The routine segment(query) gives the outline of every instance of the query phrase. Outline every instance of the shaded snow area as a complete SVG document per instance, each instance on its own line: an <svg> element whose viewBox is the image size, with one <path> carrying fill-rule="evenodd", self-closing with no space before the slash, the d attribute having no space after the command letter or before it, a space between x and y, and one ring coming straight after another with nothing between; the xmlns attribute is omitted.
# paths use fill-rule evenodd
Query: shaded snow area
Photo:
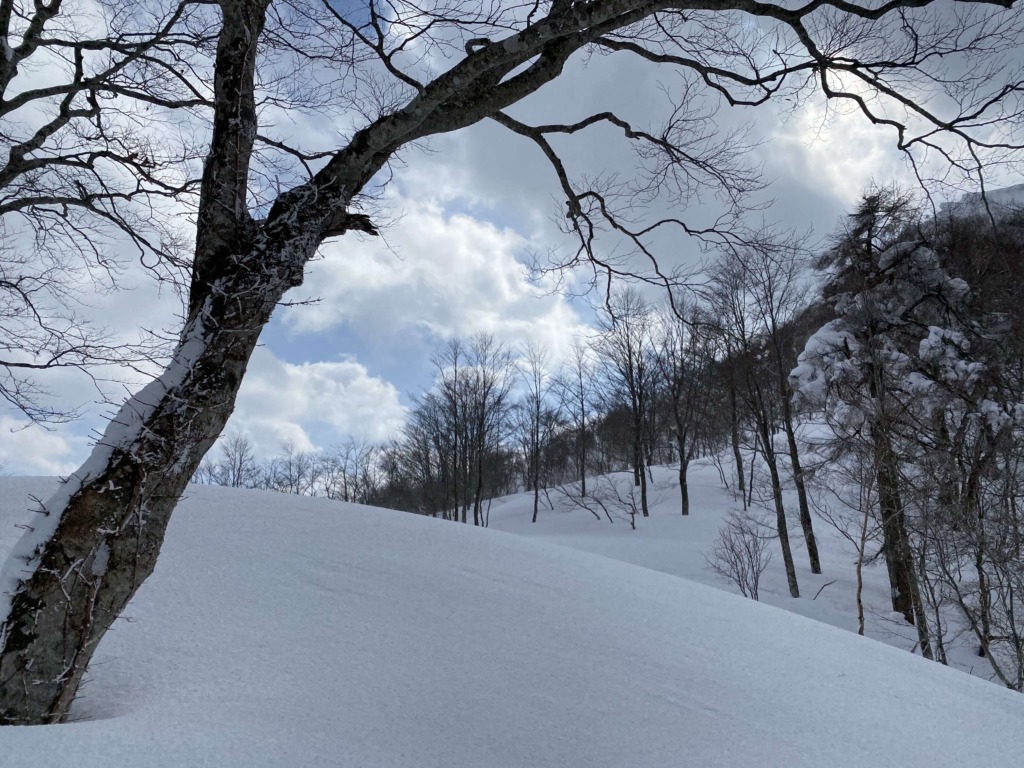
<svg viewBox="0 0 1024 768"><path fill-rule="evenodd" d="M82 768L128 765L144 768L326 766L484 768L507 766L599 767L764 766L821 768L825 766L1012 766L1024 751L1024 697L880 643L667 574L541 541L387 511L271 493L193 487L175 514L158 568L98 650L70 725L0 729L1 764L26 768L67 764ZM29 520L27 493L43 497L54 487L46 481L0 478L0 551L6 552L18 537L13 523ZM565 525L579 512L539 522L535 530ZM491 524L514 524L496 507ZM523 497L502 504L510 518ZM693 521L713 513L695 505ZM669 546L656 557L673 558Z"/></svg>

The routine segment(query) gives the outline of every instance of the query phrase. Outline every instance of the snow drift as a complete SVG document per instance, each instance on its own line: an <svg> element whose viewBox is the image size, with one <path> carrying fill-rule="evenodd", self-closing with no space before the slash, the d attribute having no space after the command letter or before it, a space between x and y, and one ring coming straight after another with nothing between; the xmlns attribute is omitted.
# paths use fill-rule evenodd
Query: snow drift
<svg viewBox="0 0 1024 768"><path fill-rule="evenodd" d="M291 766L551 766L583 768L637 766L914 766L1014 765L1024 749L1024 697L878 643L672 576L525 538L387 511L270 493L193 486L173 517L160 564L97 652L70 725L0 729L2 763L27 768L69 762L79 768L132 765L144 768ZM53 487L48 481L0 478L0 556L18 538L13 523L29 520L27 493L43 496Z"/></svg>

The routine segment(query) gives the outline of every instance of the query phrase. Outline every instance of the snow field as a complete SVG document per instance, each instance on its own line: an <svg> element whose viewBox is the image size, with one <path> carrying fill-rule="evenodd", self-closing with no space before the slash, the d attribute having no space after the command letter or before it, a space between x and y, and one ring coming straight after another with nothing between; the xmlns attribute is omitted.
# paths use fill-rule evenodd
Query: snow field
<svg viewBox="0 0 1024 768"><path fill-rule="evenodd" d="M270 493L193 486L172 520L161 563L98 650L71 725L0 729L2 764L34 768L72 759L79 768L131 765L143 768L295 766L556 766L566 768L641 766L914 766L1013 765L1024 748L1024 698L998 687L839 630L669 575L545 542L383 510ZM0 478L0 547L6 552L18 535L10 523L28 519L26 494L46 495L50 481ZM492 512L492 525L505 518L500 506ZM693 521L706 512L695 503Z"/></svg>

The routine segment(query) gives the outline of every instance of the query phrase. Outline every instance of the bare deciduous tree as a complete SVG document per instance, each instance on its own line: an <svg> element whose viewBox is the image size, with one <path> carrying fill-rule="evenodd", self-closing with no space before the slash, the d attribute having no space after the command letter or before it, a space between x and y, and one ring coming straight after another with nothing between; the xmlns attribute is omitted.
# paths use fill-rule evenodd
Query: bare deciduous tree
<svg viewBox="0 0 1024 768"><path fill-rule="evenodd" d="M649 505L647 499L647 447L655 387L654 376L655 370L653 329L654 321L653 309L635 288L628 288L611 296L598 322L600 334L594 342L594 350L605 370L603 380L607 387L606 398L609 404L622 404L629 414L632 437L632 462L635 486L640 488L642 516L649 517Z"/></svg>
<svg viewBox="0 0 1024 768"><path fill-rule="evenodd" d="M589 346L577 338L574 342L567 360L552 385L560 400L560 409L573 432L577 473L580 486L580 496L587 497L588 448L593 438L590 432L590 425L597 407L598 385L595 379L598 371Z"/></svg>
<svg viewBox="0 0 1024 768"><path fill-rule="evenodd" d="M763 356L764 338L759 332L756 305L753 299L749 276L739 261L728 252L725 259L718 264L711 281L708 300L721 334L729 340L726 346L734 351L735 361L740 367L739 395L751 424L756 446L764 460L767 472L771 501L776 517L776 527L791 597L799 597L799 586L790 542L787 515L784 503L781 470L775 436L781 420L782 402L789 394L781 394L777 386L778 378L766 364ZM752 499L755 463L752 459L749 492Z"/></svg>
<svg viewBox="0 0 1024 768"><path fill-rule="evenodd" d="M708 418L708 410L711 400L709 373L713 359L707 331L702 331L695 308L686 305L678 296L674 302L675 307L659 313L658 340L655 353L657 371L662 381L662 389L670 411L673 431L679 456L679 477L682 515L688 515L690 511L687 475L689 464L696 457Z"/></svg>
<svg viewBox="0 0 1024 768"><path fill-rule="evenodd" d="M727 257L745 285L753 323L752 334L765 352L765 368L775 380L779 406L779 422L785 435L793 481L797 494L800 520L812 574L821 574L821 565L807 496L796 431L789 375L797 356L794 322L808 301L803 242L787 239L780 243L731 249Z"/></svg>
<svg viewBox="0 0 1024 768"><path fill-rule="evenodd" d="M576 486L572 484L558 489L558 497L561 508L585 510L599 520L603 517L611 524L617 520L628 522L632 530L636 530L638 516L644 517L643 499L635 483L626 481L626 476L622 473L612 473L595 477L589 496L578 495ZM660 503L660 498L649 499L650 506Z"/></svg>
<svg viewBox="0 0 1024 768"><path fill-rule="evenodd" d="M770 541L774 536L770 528L751 518L750 514L733 512L720 530L717 541L705 559L708 566L717 575L736 586L744 597L759 601L759 589L761 577L771 562L771 555L768 550Z"/></svg>
<svg viewBox="0 0 1024 768"><path fill-rule="evenodd" d="M519 404L518 427L526 453L528 489L533 491L533 509L532 522L537 522L541 488L543 455L551 436L555 421L555 415L548 402L552 385L549 369L550 357L546 350L533 342L529 342L521 349L520 374L525 386L525 393Z"/></svg>
<svg viewBox="0 0 1024 768"><path fill-rule="evenodd" d="M380 448L377 444L365 440L350 437L340 444L333 447L328 454L321 459L322 470L321 477L324 495L328 498L364 504L369 504L378 488L379 480L377 471Z"/></svg>
<svg viewBox="0 0 1024 768"><path fill-rule="evenodd" d="M260 485L262 470L257 461L251 441L245 435L236 434L227 438L220 446L220 459L214 462L208 459L204 460L198 473L197 481L208 484L235 487L254 488Z"/></svg>

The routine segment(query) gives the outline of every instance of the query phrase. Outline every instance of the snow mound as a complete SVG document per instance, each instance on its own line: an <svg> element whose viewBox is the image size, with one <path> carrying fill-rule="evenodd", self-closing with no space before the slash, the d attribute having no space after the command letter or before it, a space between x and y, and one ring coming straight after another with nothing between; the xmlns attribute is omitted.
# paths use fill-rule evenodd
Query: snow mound
<svg viewBox="0 0 1024 768"><path fill-rule="evenodd" d="M158 569L98 650L71 725L0 729L0 752L6 765L32 768L70 762L79 768L131 765L143 768L324 766L485 768L503 766L557 766L561 768L703 766L914 766L1015 765L1024 749L1024 697L872 641L666 574L524 538L382 510L272 493L193 487L174 515ZM18 538L13 524L29 519L27 493L45 496L52 482L0 478L0 555Z"/></svg>

